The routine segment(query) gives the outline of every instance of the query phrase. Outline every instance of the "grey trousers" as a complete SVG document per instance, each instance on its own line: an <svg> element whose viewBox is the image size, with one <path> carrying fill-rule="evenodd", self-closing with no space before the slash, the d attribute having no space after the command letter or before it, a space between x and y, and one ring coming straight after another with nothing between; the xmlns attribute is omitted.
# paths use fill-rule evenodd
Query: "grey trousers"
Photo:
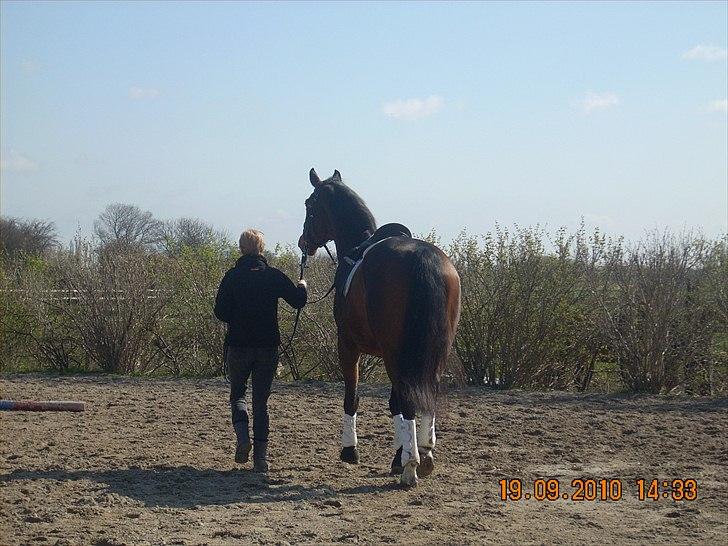
<svg viewBox="0 0 728 546"><path fill-rule="evenodd" d="M230 401L232 417L232 423L236 434L238 443L250 441L249 430L249 419L246 401L246 394L248 378L252 375L253 432L255 441L268 441L269 419L267 405L271 390L272 381L276 373L278 360L278 347L253 348L230 347L227 351L228 371L231 389L230 394Z"/></svg>

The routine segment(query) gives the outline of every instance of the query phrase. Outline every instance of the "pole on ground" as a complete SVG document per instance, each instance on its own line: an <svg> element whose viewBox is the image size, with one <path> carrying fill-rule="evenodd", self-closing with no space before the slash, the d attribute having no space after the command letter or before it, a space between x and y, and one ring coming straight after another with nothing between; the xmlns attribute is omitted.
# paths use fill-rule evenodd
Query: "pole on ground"
<svg viewBox="0 0 728 546"><path fill-rule="evenodd" d="M9 400L0 400L0 411L55 411L84 412L86 403L78 401L55 401Z"/></svg>

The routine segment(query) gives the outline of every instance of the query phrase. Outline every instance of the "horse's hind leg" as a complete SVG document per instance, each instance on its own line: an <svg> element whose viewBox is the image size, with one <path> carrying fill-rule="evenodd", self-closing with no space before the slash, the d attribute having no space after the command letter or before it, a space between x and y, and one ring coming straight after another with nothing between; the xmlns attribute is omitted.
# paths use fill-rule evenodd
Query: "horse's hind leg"
<svg viewBox="0 0 728 546"><path fill-rule="evenodd" d="M416 485L418 480L417 471L420 462L420 458L417 446L417 429L415 419L415 408L413 404L399 397L402 411L402 419L399 425L399 433L402 444L401 462L403 469L400 479L400 483L407 487L412 487Z"/></svg>
<svg viewBox="0 0 728 546"><path fill-rule="evenodd" d="M420 477L425 477L430 475L434 469L434 463L433 450L435 446L436 439L435 432L435 415L433 414L422 414L421 425L417 431L418 450L420 455L420 464L418 471Z"/></svg>
<svg viewBox="0 0 728 546"><path fill-rule="evenodd" d="M358 384L358 364L360 353L346 344L339 340L338 346L339 354L339 359L345 385L344 412L342 426L342 449L340 455L342 461L353 464L359 464L359 456L357 448L356 418L359 402L359 397L357 392Z"/></svg>
<svg viewBox="0 0 728 546"><path fill-rule="evenodd" d="M403 471L403 468L401 460L402 452L402 441L400 432L402 428L402 423L403 419L398 396L394 386L393 385L391 392L389 403L390 410L392 417L394 429L393 446L395 450L395 454L391 464L390 475L401 475Z"/></svg>

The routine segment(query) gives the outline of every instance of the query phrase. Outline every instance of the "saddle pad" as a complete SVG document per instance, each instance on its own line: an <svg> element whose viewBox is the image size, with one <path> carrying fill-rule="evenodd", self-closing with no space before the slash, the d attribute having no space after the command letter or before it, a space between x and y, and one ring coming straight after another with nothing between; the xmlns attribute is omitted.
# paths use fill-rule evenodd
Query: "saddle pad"
<svg viewBox="0 0 728 546"><path fill-rule="evenodd" d="M382 242L393 237L387 237L374 243L370 246L364 250L361 258L355 262L352 269L347 277L344 287L343 292L345 298L347 294L354 275L368 252L373 248Z"/></svg>

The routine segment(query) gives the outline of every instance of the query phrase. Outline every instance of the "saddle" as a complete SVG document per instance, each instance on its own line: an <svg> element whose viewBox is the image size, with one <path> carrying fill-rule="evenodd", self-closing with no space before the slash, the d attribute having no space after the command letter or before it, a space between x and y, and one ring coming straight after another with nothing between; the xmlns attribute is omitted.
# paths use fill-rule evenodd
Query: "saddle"
<svg viewBox="0 0 728 546"><path fill-rule="evenodd" d="M337 292L345 297L347 295L351 282L356 271L363 260L366 254L372 247L381 242L392 237L401 237L412 238L411 231L404 225L397 223L390 223L382 226L376 230L373 234L343 257L339 261L336 273L335 282Z"/></svg>

